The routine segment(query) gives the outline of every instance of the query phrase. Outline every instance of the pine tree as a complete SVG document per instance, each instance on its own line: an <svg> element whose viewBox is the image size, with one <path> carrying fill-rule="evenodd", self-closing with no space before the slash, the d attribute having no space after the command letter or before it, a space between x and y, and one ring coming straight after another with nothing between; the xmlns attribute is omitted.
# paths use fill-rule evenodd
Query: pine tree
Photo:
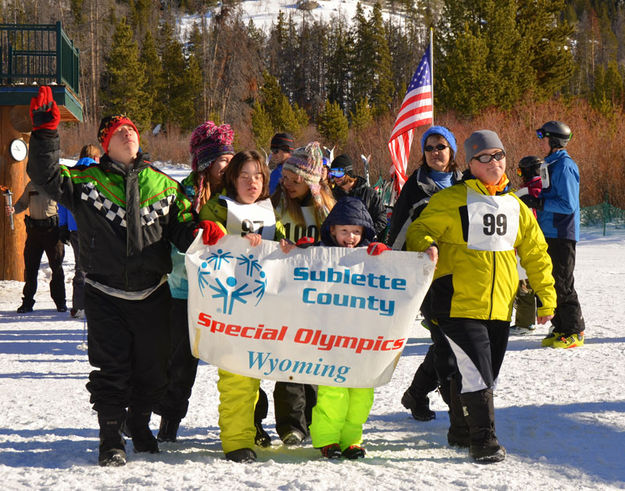
<svg viewBox="0 0 625 491"><path fill-rule="evenodd" d="M494 93L492 89L493 79L486 66L489 50L486 42L481 35L474 35L467 27L465 31L457 37L453 46L453 54L447 57L444 65L438 64L439 69L435 73L436 82L435 101L435 108L439 103L446 108L450 108L462 114L474 115L481 109L495 104Z"/></svg>
<svg viewBox="0 0 625 491"><path fill-rule="evenodd" d="M277 78L268 73L266 70L263 74L264 83L261 89L262 104L270 118L274 128L278 128L282 125L277 115L279 114L284 96L279 86Z"/></svg>
<svg viewBox="0 0 625 491"><path fill-rule="evenodd" d="M389 111L391 104L394 91L392 69L392 61L384 28L380 3L376 3L369 23L370 27L371 39L374 51L370 53L371 57L372 78L371 103L373 107L375 115L379 116Z"/></svg>
<svg viewBox="0 0 625 491"><path fill-rule="evenodd" d="M370 24L366 18L361 4L358 2L355 16L353 20L354 28L353 41L354 41L349 63L352 75L351 92L349 96L352 104L359 100L371 96L372 80L372 53L375 53L374 42Z"/></svg>
<svg viewBox="0 0 625 491"><path fill-rule="evenodd" d="M201 75L197 61L194 56L188 58L193 60L192 65L188 65L182 50L182 45L176 38L170 25L165 23L161 32L161 43L162 49L161 56L163 71L161 89L159 97L163 105L163 122L175 124L183 128L192 128L196 123L196 98L199 94L201 89Z"/></svg>
<svg viewBox="0 0 625 491"><path fill-rule="evenodd" d="M356 130L366 129L374 120L369 101L366 97L356 103L354 112L350 111L351 127Z"/></svg>
<svg viewBox="0 0 625 491"><path fill-rule="evenodd" d="M180 110L184 115L182 121L179 122L180 127L184 129L192 129L199 124L197 108L200 107L201 101L202 73L197 58L194 54L190 54L187 59L183 80L184 88L186 89L182 95L182 99L180 102Z"/></svg>
<svg viewBox="0 0 625 491"><path fill-rule="evenodd" d="M319 132L330 145L342 145L347 141L348 133L348 122L347 118L340 107L338 103L326 100L324 109L319 116L318 127Z"/></svg>
<svg viewBox="0 0 625 491"><path fill-rule="evenodd" d="M540 96L550 95L564 87L572 73L571 57L567 52L567 35L571 30L565 22L560 22L560 10L563 6L562 0L446 0L439 31L439 39L435 46L435 85L438 89L435 96L444 109L453 109L466 114L474 114L484 108L493 105L508 109L528 91Z"/></svg>
<svg viewBox="0 0 625 491"><path fill-rule="evenodd" d="M331 24L328 30L328 53L326 85L327 89L327 97L330 101L339 103L342 108L347 109L350 95L349 89L351 72L349 63L350 51L349 46L353 43L348 28L342 19L338 19L335 23Z"/></svg>
<svg viewBox="0 0 625 491"><path fill-rule="evenodd" d="M139 49L132 36L132 31L123 17L116 25L111 49L106 58L103 79L101 99L103 103L105 112L109 114L126 113L141 130L148 127L151 117L151 102L145 90L146 81L145 72L145 67L139 59Z"/></svg>
<svg viewBox="0 0 625 491"><path fill-rule="evenodd" d="M278 83L278 80L265 71L263 75L265 82L261 90L262 104L270 119L273 127L275 131L286 131L291 133L295 136L299 135L302 129L308 122L308 118L306 112L295 103L291 104L285 94L283 94Z"/></svg>
<svg viewBox="0 0 625 491"><path fill-rule="evenodd" d="M157 51L155 42L150 30L148 30L145 35L142 45L140 60L145 68L146 83L145 90L149 98L152 102L152 110L151 121L153 125L164 122L164 108L160 96L162 92L162 82L163 76L162 63Z"/></svg>
<svg viewBox="0 0 625 491"><path fill-rule="evenodd" d="M560 18L565 5L565 0L519 0L519 6L517 15L520 38L523 45L522 52L517 54L525 57L525 67L530 66L534 77L533 90L536 95L542 97L549 97L556 93L560 92L566 87L574 73L574 62L570 47L570 40L573 30L571 25L565 20Z"/></svg>
<svg viewBox="0 0 625 491"><path fill-rule="evenodd" d="M270 141L274 133L271 119L269 115L262 105L257 101L255 101L251 116L252 126L252 130L256 147L260 149L269 148Z"/></svg>
<svg viewBox="0 0 625 491"><path fill-rule="evenodd" d="M611 61L606 68L601 65L597 66L594 76L594 85L590 100L593 107L605 116L612 116L620 113L622 109L624 93L624 82L616 61Z"/></svg>
<svg viewBox="0 0 625 491"><path fill-rule="evenodd" d="M283 48L287 35L287 22L285 14L280 10L276 22L273 26L269 34L269 39L266 47L267 61L267 69L274 74L279 74L281 71L283 63L282 54Z"/></svg>

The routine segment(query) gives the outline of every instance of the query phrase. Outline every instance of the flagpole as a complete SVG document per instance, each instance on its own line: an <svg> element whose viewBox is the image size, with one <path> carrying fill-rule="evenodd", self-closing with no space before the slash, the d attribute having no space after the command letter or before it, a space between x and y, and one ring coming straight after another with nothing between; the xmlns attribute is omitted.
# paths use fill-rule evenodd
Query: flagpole
<svg viewBox="0 0 625 491"><path fill-rule="evenodd" d="M432 99L432 125L434 125L434 74L433 51L433 25L430 28L430 59L431 77Z"/></svg>

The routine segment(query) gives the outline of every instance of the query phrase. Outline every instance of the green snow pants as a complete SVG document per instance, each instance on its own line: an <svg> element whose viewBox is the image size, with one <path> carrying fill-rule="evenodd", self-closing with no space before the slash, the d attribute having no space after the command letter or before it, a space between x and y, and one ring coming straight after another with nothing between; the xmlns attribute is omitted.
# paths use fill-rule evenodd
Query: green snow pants
<svg viewBox="0 0 625 491"><path fill-rule="evenodd" d="M218 389L220 394L219 417L220 437L224 453L244 448L254 449L256 430L254 424L254 413L259 391L260 380L236 374L219 369Z"/></svg>
<svg viewBox="0 0 625 491"><path fill-rule="evenodd" d="M310 431L313 447L320 448L333 443L338 443L342 451L350 446L362 443L362 431L363 425L367 420L374 400L374 388L352 388L319 386L316 406L312 409L312 422L310 426Z"/></svg>

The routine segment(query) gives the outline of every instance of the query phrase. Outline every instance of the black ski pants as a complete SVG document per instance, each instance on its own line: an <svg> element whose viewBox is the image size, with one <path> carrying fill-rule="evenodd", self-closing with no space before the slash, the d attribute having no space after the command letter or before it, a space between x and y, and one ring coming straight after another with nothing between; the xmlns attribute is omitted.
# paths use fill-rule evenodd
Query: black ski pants
<svg viewBox="0 0 625 491"><path fill-rule="evenodd" d="M509 322L493 320L482 320L463 318L438 318L438 325L431 330L435 343L443 344L447 343L452 354L452 363L455 363L456 374L453 378L458 381L461 394L494 388L505 355L509 334Z"/></svg>
<svg viewBox="0 0 625 491"><path fill-rule="evenodd" d="M574 285L574 272L576 256L576 242L568 239L561 239L547 238L548 252L553 264L553 275L555 282L555 288L557 296L557 305L554 316L551 321L554 331L562 334L566 337L575 334L579 334L585 330L585 324L578 298Z"/></svg>
<svg viewBox="0 0 625 491"><path fill-rule="evenodd" d="M167 282L143 300L127 300L108 295L89 285L85 285L85 310L88 327L88 353L90 365L97 368L90 373L87 388L90 392L94 410L102 414L119 414L119 410L128 407L139 408L143 411L152 409L162 396L167 386L166 370L170 351L169 322L171 299L170 291Z"/></svg>
<svg viewBox="0 0 625 491"><path fill-rule="evenodd" d="M435 362L435 345L431 344L423 360L416 371L411 384L408 390L416 399L422 399L428 395L428 393L436 389L439 385Z"/></svg>
<svg viewBox="0 0 625 491"><path fill-rule="evenodd" d="M164 417L173 420L181 420L186 416L189 404L189 400L196 377L199 360L192 355L190 343L187 312L188 314L187 299L172 298L172 305L170 317L171 332L170 336L171 352L167 370L168 383L166 392L154 411Z"/></svg>
<svg viewBox="0 0 625 491"><path fill-rule="evenodd" d="M64 307L66 303L66 296L62 264L64 257L64 245L59 239L59 229L56 225L46 227L28 227L24 251L25 275L25 284L23 289L24 305L32 307L37 289L37 279L42 257L45 250L52 273L50 284L50 294L57 307Z"/></svg>
<svg viewBox="0 0 625 491"><path fill-rule="evenodd" d="M286 382L276 382L273 393L274 399L274 407L276 423L276 430L281 440L290 432L294 430L299 430L305 436L309 435L309 426L312 420L312 409L316 404L317 387L312 385ZM267 394L261 388L259 391L259 398L255 410L254 419L255 423L262 423L262 420L267 416L268 406Z"/></svg>

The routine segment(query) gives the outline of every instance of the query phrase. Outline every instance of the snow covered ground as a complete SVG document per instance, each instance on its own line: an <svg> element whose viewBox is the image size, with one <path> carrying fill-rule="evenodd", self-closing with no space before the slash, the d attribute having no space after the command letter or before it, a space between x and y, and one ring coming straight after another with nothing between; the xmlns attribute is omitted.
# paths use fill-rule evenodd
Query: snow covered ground
<svg viewBox="0 0 625 491"><path fill-rule="evenodd" d="M120 469L97 467L98 432L96 414L91 410L85 385L90 368L85 351L80 349L84 339L84 321L71 320L68 313L57 313L49 296L49 267L42 265L34 313L17 315L23 283L0 280L0 481L3 489L243 489L247 488L292 489L621 489L625 488L625 336L623 306L625 278L625 231L611 230L607 237L586 228L578 245L576 282L587 324L587 342L582 349L554 350L539 347L547 328L541 327L530 335L512 335L496 393L497 434L509 453L505 462L484 467L470 462L466 451L446 447L448 418L438 393L431 397L438 417L430 422L415 422L399 402L429 344L428 332L417 324L390 384L376 390L376 399L365 432L366 458L361 461L326 462L310 444L288 449L278 444L274 427L268 428L275 442L270 449L256 449L260 460L254 464L237 464L224 461L218 437L216 368L201 363L190 406L177 443L163 444L158 455L134 454L130 443L128 464ZM72 251L66 248L66 287L71 299ZM173 167L168 170L177 177L186 176L186 169ZM156 429L160 418L154 417L151 426Z"/></svg>

